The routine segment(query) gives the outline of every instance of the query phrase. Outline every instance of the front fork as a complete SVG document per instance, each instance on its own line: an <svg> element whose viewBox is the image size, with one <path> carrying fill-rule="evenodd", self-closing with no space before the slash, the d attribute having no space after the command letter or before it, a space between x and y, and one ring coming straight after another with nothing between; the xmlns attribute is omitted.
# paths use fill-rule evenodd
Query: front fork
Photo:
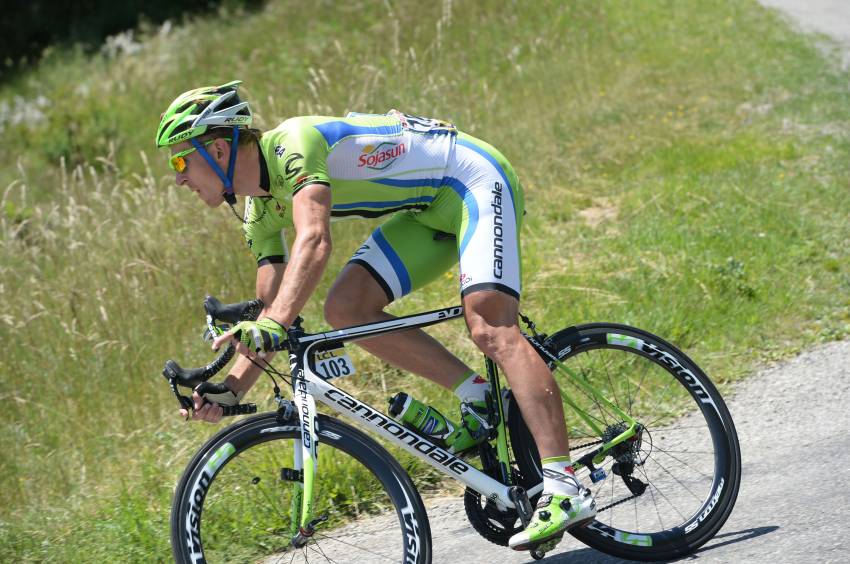
<svg viewBox="0 0 850 564"><path fill-rule="evenodd" d="M299 480L294 480L292 493L290 530L292 537L292 544L297 548L304 547L314 532L316 526L328 518L313 519L314 487L318 462L318 433L316 417L317 413L315 400L308 390L307 383L303 376L303 369L300 365L297 355L293 353L290 358L294 402L297 412L297 419L300 423L301 439L295 441L294 456L293 462L296 476Z"/></svg>

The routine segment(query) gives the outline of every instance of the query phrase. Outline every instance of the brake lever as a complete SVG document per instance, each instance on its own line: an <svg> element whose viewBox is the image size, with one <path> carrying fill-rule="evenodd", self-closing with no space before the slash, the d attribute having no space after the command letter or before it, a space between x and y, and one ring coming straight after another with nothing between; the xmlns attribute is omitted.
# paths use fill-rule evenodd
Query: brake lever
<svg viewBox="0 0 850 564"><path fill-rule="evenodd" d="M182 409L184 409L188 412L185 420L188 421L194 409L194 404L191 398L181 395L177 389L176 378L171 377L173 378L169 378L169 383Z"/></svg>
<svg viewBox="0 0 850 564"><path fill-rule="evenodd" d="M207 315L206 320L207 326L203 333L202 338L205 342L212 343L215 339L228 331L232 328L230 324L224 323L217 325L211 315Z"/></svg>

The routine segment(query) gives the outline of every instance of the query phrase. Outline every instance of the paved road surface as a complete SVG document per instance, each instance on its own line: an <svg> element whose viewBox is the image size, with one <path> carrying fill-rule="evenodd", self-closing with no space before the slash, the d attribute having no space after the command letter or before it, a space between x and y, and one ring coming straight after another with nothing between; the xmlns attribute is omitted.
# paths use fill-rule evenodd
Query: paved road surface
<svg viewBox="0 0 850 564"><path fill-rule="evenodd" d="M843 69L850 69L850 0L759 0L761 4L782 11L798 27L804 31L823 34L829 36L838 46L842 52Z"/></svg>

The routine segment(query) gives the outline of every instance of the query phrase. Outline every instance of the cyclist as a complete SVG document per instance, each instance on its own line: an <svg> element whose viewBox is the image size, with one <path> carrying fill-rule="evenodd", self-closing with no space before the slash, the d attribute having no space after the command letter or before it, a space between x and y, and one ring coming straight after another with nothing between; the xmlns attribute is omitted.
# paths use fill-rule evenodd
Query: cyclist
<svg viewBox="0 0 850 564"><path fill-rule="evenodd" d="M460 291L467 325L474 343L503 369L542 456L544 489L530 525L510 539L510 546L518 550L560 539L566 529L589 522L596 515L595 500L576 478L569 464L568 438L559 390L546 364L522 336L517 322L520 287L519 233L524 211L523 190L510 163L493 146L457 130L450 122L406 115L394 110L386 114L350 114L344 118L310 116L290 118L264 134L252 128L252 112L238 94L239 80L218 86L195 89L179 95L161 117L156 140L158 147L169 147L177 184L188 188L210 207L236 203L236 195L246 196L243 232L258 264L256 292L266 305L257 322L243 321L213 343L216 349L232 339L241 355L267 358L316 288L332 250L329 222L337 218L390 216L368 238L338 275L325 301L325 317L332 326L339 327L392 319L385 306L432 281L459 261ZM362 341L363 347L383 360L451 389L468 408L459 426L433 409L405 396L390 411L442 446L459 453L475 445L475 408L481 409L490 384L420 329ZM258 378L260 370L241 356L223 384L203 384L194 392L194 418L216 423L221 417L221 406L237 403ZM290 256L281 232L289 225L295 233Z"/></svg>

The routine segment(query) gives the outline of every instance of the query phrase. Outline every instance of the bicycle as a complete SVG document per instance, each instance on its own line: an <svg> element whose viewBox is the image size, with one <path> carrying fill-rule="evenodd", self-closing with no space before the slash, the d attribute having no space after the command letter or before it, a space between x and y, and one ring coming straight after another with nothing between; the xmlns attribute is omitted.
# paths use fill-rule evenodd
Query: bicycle
<svg viewBox="0 0 850 564"><path fill-rule="evenodd" d="M273 381L277 410L247 418L219 431L193 456L175 491L171 515L171 543L176 562L239 561L274 556L280 561L398 561L417 564L431 562L431 532L424 504L409 475L385 448L356 427L316 411L316 400L466 486L463 503L471 525L486 539L502 546L529 521L543 485L538 452L510 390L501 387L496 364L484 357L492 393L487 398L486 439L470 457L449 452L392 418L330 383L356 371L343 347L346 342L457 319L464 313L461 305L385 321L312 334L305 332L298 317L281 349L289 351L291 400L283 398L275 377L287 377L268 365L263 367ZM592 482L599 513L594 522L568 532L580 541L609 555L636 560L666 560L692 553L716 534L733 510L741 478L740 450L733 421L717 389L699 367L677 348L647 332L620 324L596 323L569 327L549 335L539 332L531 319L519 314L527 329L524 335L554 371L564 401L574 466L583 483ZM216 374L235 354L232 345L206 367L188 370L169 360L163 372L182 407L191 408L191 400L179 393L177 385L192 387ZM258 300L225 306L210 296L205 302L208 335L220 335L231 323L255 318L262 306ZM225 407L225 416L257 412L255 403ZM532 547L531 556L540 559L552 545Z"/></svg>

